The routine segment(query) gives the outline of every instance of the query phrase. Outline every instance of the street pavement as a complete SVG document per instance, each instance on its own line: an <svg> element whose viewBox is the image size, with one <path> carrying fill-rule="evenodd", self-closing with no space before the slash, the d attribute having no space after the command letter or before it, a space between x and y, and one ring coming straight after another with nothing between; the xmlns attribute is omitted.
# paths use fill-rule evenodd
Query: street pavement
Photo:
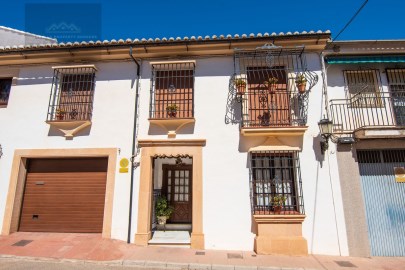
<svg viewBox="0 0 405 270"><path fill-rule="evenodd" d="M125 269L192 270L274 270L278 269L289 270L356 270L361 269L370 270L405 270L405 257L373 257L369 258L359 257L312 255L304 256L260 255L250 251L210 250L197 250L189 248L180 248L153 246L141 247L121 241L102 238L99 234L26 233L25 233L20 232L5 236L0 236L0 269L42 269L96 269Z"/></svg>

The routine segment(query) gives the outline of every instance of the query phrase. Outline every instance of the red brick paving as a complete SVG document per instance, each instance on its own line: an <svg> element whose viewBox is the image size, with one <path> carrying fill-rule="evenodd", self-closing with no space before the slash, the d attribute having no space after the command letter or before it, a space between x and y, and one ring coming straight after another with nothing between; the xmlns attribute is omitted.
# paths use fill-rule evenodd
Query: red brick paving
<svg viewBox="0 0 405 270"><path fill-rule="evenodd" d="M376 269L387 270L391 269L405 270L405 258L389 258L383 257L363 258L330 256L312 255L304 257L299 257L268 255L256 255L252 252L240 251L226 251L206 250L204 255L195 255L196 250L184 248L150 247L141 247L118 240L102 239L100 234L74 234L52 233L31 233L20 232L5 236L0 236L0 255L7 255L60 259L69 259L99 261L107 261L124 260L178 263L201 264L255 266L282 267L294 268L343 270L341 269ZM348 261L354 264L358 268L351 268L341 267L334 261ZM21 240L32 240L34 241L22 247L12 245ZM234 253L243 255L243 259L228 259L227 253Z"/></svg>

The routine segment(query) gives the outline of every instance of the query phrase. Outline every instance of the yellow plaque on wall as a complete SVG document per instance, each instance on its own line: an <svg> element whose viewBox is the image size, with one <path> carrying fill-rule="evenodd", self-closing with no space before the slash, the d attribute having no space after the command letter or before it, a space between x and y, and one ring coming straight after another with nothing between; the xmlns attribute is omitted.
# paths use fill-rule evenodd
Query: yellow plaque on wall
<svg viewBox="0 0 405 270"><path fill-rule="evenodd" d="M127 158L122 158L120 161L120 165L119 172L122 173L128 173L128 169L129 161Z"/></svg>

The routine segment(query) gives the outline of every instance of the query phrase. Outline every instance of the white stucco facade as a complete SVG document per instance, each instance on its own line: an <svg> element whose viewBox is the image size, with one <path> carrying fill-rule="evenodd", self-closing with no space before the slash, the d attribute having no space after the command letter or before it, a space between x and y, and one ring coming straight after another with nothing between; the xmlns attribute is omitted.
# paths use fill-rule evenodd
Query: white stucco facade
<svg viewBox="0 0 405 270"><path fill-rule="evenodd" d="M226 105L229 93L229 81L234 72L234 58L230 55L217 57L207 56L169 59L172 60L195 60L194 103L194 113L195 123L187 125L177 132L176 139L206 139L206 144L203 148L202 175L203 193L203 229L206 249L253 250L255 234L253 227L249 180L250 175L249 148L263 143L268 137L246 138L240 134L239 124L225 124ZM53 72L51 63L32 66L14 66L14 78L7 107L0 109L0 121L4 127L0 129L0 141L3 151L0 161L0 227L5 213L14 152L18 149L62 149L115 148L118 154L117 165L121 158L131 158L132 150L136 88L136 64L129 60L112 62L104 61L89 62L97 67L92 119L92 124L74 136L73 140L66 140L61 133L45 123L52 83ZM317 123L324 113L323 87L321 59L319 53L306 53L308 70L315 72L320 80L311 90L309 98L307 130L303 136L300 155L303 194L306 218L303 223L303 237L307 240L309 253L348 256L346 232L335 145L331 144L324 157L321 153L319 131ZM138 102L139 106L137 121L137 139L167 139L167 131L151 124L148 119L151 93L151 61L163 61L168 59L141 59ZM116 169L111 230L111 238L126 241L128 232L131 173L121 173ZM138 203L140 180L140 167L135 167L133 178L133 192L131 224L131 242L133 242L138 222ZM135 163L141 160L139 153L134 159ZM290 137L279 137L285 141L291 141ZM2 68L0 73L6 73L9 68Z"/></svg>

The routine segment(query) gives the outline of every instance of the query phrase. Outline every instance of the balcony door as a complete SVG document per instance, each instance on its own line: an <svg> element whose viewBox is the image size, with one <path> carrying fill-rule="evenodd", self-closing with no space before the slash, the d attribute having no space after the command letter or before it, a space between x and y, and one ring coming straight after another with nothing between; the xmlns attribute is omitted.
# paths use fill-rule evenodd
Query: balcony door
<svg viewBox="0 0 405 270"><path fill-rule="evenodd" d="M170 205L174 207L174 211L169 220L170 223L192 223L192 165L163 165L163 179L162 194L166 196Z"/></svg>
<svg viewBox="0 0 405 270"><path fill-rule="evenodd" d="M396 122L396 125L401 126L405 126L405 69L388 69L387 72L388 79L391 93L393 110Z"/></svg>
<svg viewBox="0 0 405 270"><path fill-rule="evenodd" d="M250 67L247 69L248 91L248 101L249 127L278 126L291 126L291 118L290 97L287 85L287 77L284 67L274 67L270 68L264 67ZM267 81L272 78L276 80L275 86L273 91L269 91Z"/></svg>

